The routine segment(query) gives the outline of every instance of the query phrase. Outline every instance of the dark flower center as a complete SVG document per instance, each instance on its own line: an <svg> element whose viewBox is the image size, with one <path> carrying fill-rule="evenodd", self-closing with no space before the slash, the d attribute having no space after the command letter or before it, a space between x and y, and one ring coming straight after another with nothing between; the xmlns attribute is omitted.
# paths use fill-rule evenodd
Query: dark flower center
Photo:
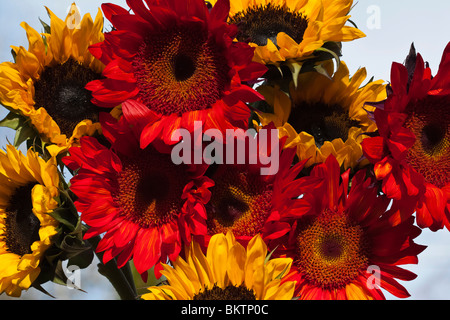
<svg viewBox="0 0 450 320"><path fill-rule="evenodd" d="M31 246L34 242L40 239L39 237L40 221L34 214L32 210L32 205L31 192L35 184L31 184L19 187L18 187L10 199L9 204L5 211L6 212L5 225L5 236L4 240L9 251L20 256L32 253Z"/></svg>
<svg viewBox="0 0 450 320"><path fill-rule="evenodd" d="M175 57L174 62L174 71L175 77L177 81L184 81L188 79L194 74L196 67L193 61L190 57L183 54L180 54Z"/></svg>
<svg viewBox="0 0 450 320"><path fill-rule="evenodd" d="M271 212L272 204L272 185L264 181L259 174L251 173L239 166L227 165L221 165L212 178L215 182L215 186L211 189L212 193L211 198L206 206L208 214L207 224L208 230L208 234L213 234L223 232L230 230L237 236L254 236L262 230L265 220Z"/></svg>
<svg viewBox="0 0 450 320"><path fill-rule="evenodd" d="M423 147L427 152L432 153L437 149L439 145L443 140L445 136L445 128L440 127L439 124L428 124L422 129L421 142Z"/></svg>
<svg viewBox="0 0 450 320"><path fill-rule="evenodd" d="M46 68L42 73L39 80L34 84L35 90L35 108L44 108L47 112L58 125L62 133L69 137L72 135L74 129L79 122L83 120L90 120L94 122L98 122L98 118L99 108L91 103L92 96L90 91L84 89L87 83L94 80L100 79L101 75L88 68L84 67L76 61L70 58L68 61L62 64Z"/></svg>
<svg viewBox="0 0 450 320"><path fill-rule="evenodd" d="M415 144L408 150L407 161L412 167L424 177L426 181L440 188L443 187L450 182L450 102L448 96L441 97L437 96L428 96L427 98L410 103L405 110L408 116L405 122L405 126L410 129L416 138Z"/></svg>
<svg viewBox="0 0 450 320"><path fill-rule="evenodd" d="M210 289L206 289L198 294L194 295L193 300L256 300L256 297L253 291L242 285L238 287L231 285L224 288L221 288L214 284L214 287Z"/></svg>
<svg viewBox="0 0 450 320"><path fill-rule="evenodd" d="M343 253L342 240L334 236L329 236L328 238L324 239L323 240L321 244L321 248L320 250L324 258L328 260L335 260L339 258L342 254Z"/></svg>
<svg viewBox="0 0 450 320"><path fill-rule="evenodd" d="M115 201L121 209L123 216L144 228L157 227L169 222L180 213L184 202L182 196L185 185L189 182L189 178L184 167L174 165L169 154L163 154L151 148L147 148L136 155L132 157L121 157L123 168L118 177L118 184L116 189L113 193L113 197Z"/></svg>
<svg viewBox="0 0 450 320"><path fill-rule="evenodd" d="M349 118L348 112L347 112L339 105L329 105L320 102L315 104L303 103L299 103L294 105L291 111L288 121L294 128L298 132L304 131L312 135L315 139L316 146L319 148L327 141L331 141L340 138L345 142L348 138L348 133L351 127L359 127L359 122Z"/></svg>
<svg viewBox="0 0 450 320"><path fill-rule="evenodd" d="M270 4L250 7L243 11L239 12L230 18L230 23L238 26L238 33L236 37L239 41L256 43L260 46L266 46L268 38L277 46L276 38L279 32L284 32L298 43L302 42L304 33L308 25L308 20L300 13L293 13L286 8Z"/></svg>
<svg viewBox="0 0 450 320"><path fill-rule="evenodd" d="M345 213L332 211L327 209L320 215L313 219L309 219L300 224L297 229L298 234L297 239L297 257L295 262L300 271L305 275L305 279L316 285L326 289L336 289L341 288L356 278L361 270L365 270L368 266L369 243L364 231L360 226L349 221Z"/></svg>
<svg viewBox="0 0 450 320"><path fill-rule="evenodd" d="M180 115L186 112L211 108L216 101L221 99L226 86L230 81L228 73L230 69L228 65L228 61L224 54L224 48L216 42L214 37L210 37L207 30L200 24L193 23L153 34L149 34L141 45L132 63L134 76L137 80L139 91L138 97L142 103L155 112L165 115L175 114Z"/></svg>

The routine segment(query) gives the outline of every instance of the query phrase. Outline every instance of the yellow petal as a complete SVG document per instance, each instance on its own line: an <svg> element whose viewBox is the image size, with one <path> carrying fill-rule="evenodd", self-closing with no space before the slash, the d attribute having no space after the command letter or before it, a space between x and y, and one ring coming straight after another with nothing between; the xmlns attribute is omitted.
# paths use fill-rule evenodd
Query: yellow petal
<svg viewBox="0 0 450 320"><path fill-rule="evenodd" d="M169 282L172 288L176 288L178 292L179 292L185 296L191 297L195 294L193 286L190 283L189 279L186 278L183 272L179 272L173 268L172 267L168 267L161 271L161 274L165 276Z"/></svg>
<svg viewBox="0 0 450 320"><path fill-rule="evenodd" d="M207 258L208 262L211 267L214 277L215 281L220 288L224 288L227 280L227 271L228 249L228 242L225 235L223 233L219 233L212 236L209 243L207 251Z"/></svg>
<svg viewBox="0 0 450 320"><path fill-rule="evenodd" d="M260 235L257 235L251 239L248 244L247 249L247 256L245 268L245 284L248 288L252 288L254 281L259 280L254 278L254 273L258 270L264 270L264 263L267 253L267 247Z"/></svg>
<svg viewBox="0 0 450 320"><path fill-rule="evenodd" d="M72 43L69 31L66 23L55 15L51 10L46 7L46 9L50 17L51 33L51 37L49 38L48 45L49 50L52 52L54 59L57 63L61 64L67 61L70 56L71 51Z"/></svg>
<svg viewBox="0 0 450 320"><path fill-rule="evenodd" d="M204 286L208 288L214 286L214 276L212 273L211 268L206 258L203 254L200 245L194 241L192 241L189 249L187 255L187 261L190 267L196 271L198 275L200 282L204 284Z"/></svg>
<svg viewBox="0 0 450 320"><path fill-rule="evenodd" d="M26 22L21 22L21 26L25 29L29 43L29 46L28 51L35 55L38 60L40 64L40 69L41 71L43 67L45 62L45 45L41 35L34 29L29 26Z"/></svg>
<svg viewBox="0 0 450 320"><path fill-rule="evenodd" d="M246 251L244 247L239 243L235 243L230 249L229 254L227 265L228 275L230 281L232 285L236 286L240 286L244 281L245 277L245 271L244 271L246 259Z"/></svg>
<svg viewBox="0 0 450 320"><path fill-rule="evenodd" d="M365 291L362 287L357 285L353 283L349 283L345 288L348 300L373 300L373 298L365 292Z"/></svg>
<svg viewBox="0 0 450 320"><path fill-rule="evenodd" d="M269 279L274 279L278 278L281 279L281 277L286 275L289 271L291 267L293 259L289 258L276 258L274 259L270 259L266 264L267 271L268 273Z"/></svg>
<svg viewBox="0 0 450 320"><path fill-rule="evenodd" d="M288 281L281 284L281 280L277 280L270 282L266 289L264 300L291 300L293 297L295 289L295 282L293 281Z"/></svg>
<svg viewBox="0 0 450 320"><path fill-rule="evenodd" d="M27 78L31 78L35 80L39 79L42 68L41 63L37 57L32 53L28 51L23 47L17 47L11 46L16 53L16 64L19 71L21 75Z"/></svg>

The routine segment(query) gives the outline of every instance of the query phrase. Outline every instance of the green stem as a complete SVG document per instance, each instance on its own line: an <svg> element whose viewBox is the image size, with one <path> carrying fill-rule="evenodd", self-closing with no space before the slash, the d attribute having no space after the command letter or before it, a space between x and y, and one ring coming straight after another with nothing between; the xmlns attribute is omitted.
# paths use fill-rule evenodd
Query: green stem
<svg viewBox="0 0 450 320"><path fill-rule="evenodd" d="M100 262L98 265L98 269L99 273L107 278L115 289L122 300L136 300L138 297L134 282L131 276L131 271L129 267L128 263L123 267L119 269L117 265L116 259L111 259L108 263L104 264L102 259L104 254L95 252ZM100 237L98 236L93 238L89 239L89 241L95 251L99 241L100 241Z"/></svg>
<svg viewBox="0 0 450 320"><path fill-rule="evenodd" d="M136 300L138 296L129 263L125 264L122 268L118 268L117 262L115 258L110 260L107 264L103 263L103 253L95 251L101 238L99 236L87 239L100 262L98 265L98 270L100 274L106 277L115 289L122 300ZM68 186L61 175L61 179L64 189L59 191L61 192L69 202L74 214L75 215L79 215L72 199L68 192Z"/></svg>

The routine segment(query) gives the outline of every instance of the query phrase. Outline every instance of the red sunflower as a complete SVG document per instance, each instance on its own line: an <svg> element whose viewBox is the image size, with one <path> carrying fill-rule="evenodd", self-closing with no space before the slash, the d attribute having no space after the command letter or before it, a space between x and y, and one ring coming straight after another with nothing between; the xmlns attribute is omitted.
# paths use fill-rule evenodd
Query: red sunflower
<svg viewBox="0 0 450 320"><path fill-rule="evenodd" d="M310 210L297 219L281 215L279 221L271 221L274 226L290 223L288 233L281 237L274 237L268 228L262 237L269 242L269 249L276 249L274 254L293 258L293 263L290 273L286 276L286 280L296 280L296 295L301 299L331 299L335 300L358 299L384 299L381 288L400 298L409 296L408 291L395 279L412 280L417 276L409 271L399 267L399 265L417 263L417 255L426 248L412 242L422 231L414 225L412 216L395 226L390 223L389 216L393 213L388 209L389 201L387 197L378 195L374 177L365 178L366 170L359 170L351 180L351 188L348 192L350 179L349 170L341 175L338 161L331 155L325 163L315 166L309 175L320 180L320 184L305 192L301 200L310 204Z"/></svg>
<svg viewBox="0 0 450 320"><path fill-rule="evenodd" d="M296 199L304 188L308 188L311 183L309 179L298 180L298 176L304 167L306 160L292 166L293 160L295 156L296 148L288 148L281 151L283 141L279 142L280 151L272 145L267 147L257 139L257 148L254 153L250 153L251 148L245 148L245 161L240 161L236 158L233 164L228 163L211 166L208 175L216 184L211 189L211 200L206 204L207 216L207 233L204 239L207 243L213 234L232 232L238 241L245 244L257 234L261 234L267 223L273 220L277 220L281 214L288 216L300 216L309 209L309 205ZM273 237L287 231L283 225L270 230ZM273 157L271 162L268 166L266 161L261 161L261 155L272 155L276 152L278 157ZM267 168L271 166L268 174L262 174L261 168ZM242 156L242 151L236 151L234 155ZM267 126L261 130L270 129L275 127ZM249 160L256 153L255 161ZM235 148L240 144L236 143L241 137L236 140ZM267 141L273 141L269 137Z"/></svg>
<svg viewBox="0 0 450 320"><path fill-rule="evenodd" d="M174 143L170 138L173 131L179 128L192 129L194 121L202 121L204 129L242 127L246 126L251 112L245 103L264 99L246 83L254 81L265 73L267 67L252 61L254 49L246 44L233 41L238 27L226 24L229 8L229 0L219 0L210 11L203 0L182 1L168 0L128 0L127 2L134 14L119 6L112 4L103 4L102 9L115 30L105 34L105 40L90 47L91 53L106 65L103 75L105 79L93 81L86 86L92 93L94 103L102 107L116 107L126 100L133 99L145 105L151 111L152 120L143 132L145 146L162 132L165 143Z"/></svg>
<svg viewBox="0 0 450 320"><path fill-rule="evenodd" d="M363 142L363 151L365 155L374 166L374 171L377 179L382 180L382 190L390 198L416 203L417 224L423 228L427 227L434 231L441 229L445 225L450 229L450 71L450 43L445 50L436 76L432 77L430 69L424 62L420 54L416 54L413 46L404 66L398 63L393 63L391 71L391 82L388 98L373 114L379 130L379 136L370 138ZM402 214L395 217L397 222L406 216Z"/></svg>
<svg viewBox="0 0 450 320"><path fill-rule="evenodd" d="M101 122L104 135L108 138L111 148L107 148L92 137L82 138L80 147L69 148L70 156L63 158L64 163L77 174L71 179L71 189L77 197L75 204L77 209L81 214L81 219L90 227L86 234L86 238L102 235L96 251L104 252L103 259L105 263L117 256L119 268L132 258L137 271L145 277L147 270L155 266L155 273L159 276L160 262L166 263L167 259L174 260L178 255L184 243L189 243L191 235L200 235L206 233L206 213L204 205L209 199L210 195L208 188L213 185L212 180L202 175L206 170L205 166L176 165L172 162L170 152L171 148L160 141L156 141L143 150L139 146L139 124L131 125L134 118L128 114L125 107L124 116L118 121L108 114L102 114ZM131 126L135 131L130 131Z"/></svg>

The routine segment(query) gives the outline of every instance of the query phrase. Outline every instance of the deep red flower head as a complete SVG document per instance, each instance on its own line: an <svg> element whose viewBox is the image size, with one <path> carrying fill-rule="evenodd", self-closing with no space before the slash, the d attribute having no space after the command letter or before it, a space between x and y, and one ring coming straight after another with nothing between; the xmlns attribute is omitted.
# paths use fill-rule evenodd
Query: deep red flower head
<svg viewBox="0 0 450 320"><path fill-rule="evenodd" d="M299 162L292 166L295 155L295 148L282 149L286 138L279 139L278 131L272 124L261 128L255 136L239 129L216 145L214 163L210 165L206 175L214 181L214 186L210 188L211 194L210 201L206 204L207 218L207 234L202 237L197 237L197 241L206 247L210 239L214 234L232 231L237 241L244 245L257 234L262 234L266 224L273 220L277 220L280 214L299 216L304 211L303 202L296 199L306 183L298 184L298 177L306 162ZM281 227L271 230L274 234L287 231ZM207 145L204 150L208 153L211 145Z"/></svg>
<svg viewBox="0 0 450 320"><path fill-rule="evenodd" d="M114 30L105 34L105 41L89 47L92 54L106 65L103 75L105 79L90 82L86 87L92 91L94 103L100 106L114 108L130 98L146 106L152 112L152 121L143 133L147 136L146 144L151 143L154 136L161 133L166 143L174 143L170 138L169 129L162 132L160 128L170 128L171 133L178 128L192 129L195 120L202 121L205 129L218 128L245 127L251 112L246 103L261 100L262 96L245 83L255 81L265 73L266 67L252 61L254 49L246 44L232 41L238 28L227 24L229 8L229 0L219 0L210 11L203 0L163 0L128 0L127 2L133 13L119 6L112 4L104 4L102 8L106 16L112 23Z"/></svg>
<svg viewBox="0 0 450 320"><path fill-rule="evenodd" d="M279 219L273 223L290 225L287 233L274 236L269 228L262 236L269 244L269 250L275 249L273 255L293 258L293 264L290 272L283 281L296 280L296 295L305 300L326 299L385 299L380 289L384 289L398 297L409 297L407 290L394 279L413 280L417 275L398 266L402 264L417 263L417 255L426 248L417 244L413 241L422 231L414 225L414 216L409 218L395 226L391 224L389 218L393 213L388 207L390 201L387 197L378 195L378 188L373 177L366 178L366 170L360 170L350 179L349 170L341 175L339 165L334 156L330 156L325 162L314 167L309 176L298 179L300 184L304 178L309 188L303 188L302 200L306 203L304 207L309 209L300 216L286 216L281 212Z"/></svg>
<svg viewBox="0 0 450 320"><path fill-rule="evenodd" d="M378 127L379 136L365 139L362 144L364 154L374 166L374 172L377 178L382 181L382 189L390 198L408 203L416 202L417 222L420 227L428 227L432 230L438 230L445 225L449 226L450 188L450 43L443 54L438 73L432 77L430 68L424 62L420 54L416 54L413 46L404 66L398 63L393 63L391 71L391 81L388 97L382 106L376 109L374 113L374 118ZM397 221L402 217L396 216Z"/></svg>
<svg viewBox="0 0 450 320"><path fill-rule="evenodd" d="M158 140L142 150L139 145L139 123L124 109L124 116L118 121L108 114L101 114L102 130L111 147L107 147L101 144L93 137L83 137L80 142L80 147L69 148L70 156L63 158L63 162L77 174L71 180L71 189L77 197L74 205L81 214L81 218L89 227L85 237L102 236L96 251L104 252L103 263L117 256L119 268L132 258L138 272L145 276L150 268L155 267L155 273L159 276L160 262L166 263L168 258L174 261L185 244L189 244L192 235L202 235L206 233L206 211L204 205L209 201L210 195L209 187L213 186L213 181L203 175L207 167L203 165L175 165L171 158L171 147Z"/></svg>

